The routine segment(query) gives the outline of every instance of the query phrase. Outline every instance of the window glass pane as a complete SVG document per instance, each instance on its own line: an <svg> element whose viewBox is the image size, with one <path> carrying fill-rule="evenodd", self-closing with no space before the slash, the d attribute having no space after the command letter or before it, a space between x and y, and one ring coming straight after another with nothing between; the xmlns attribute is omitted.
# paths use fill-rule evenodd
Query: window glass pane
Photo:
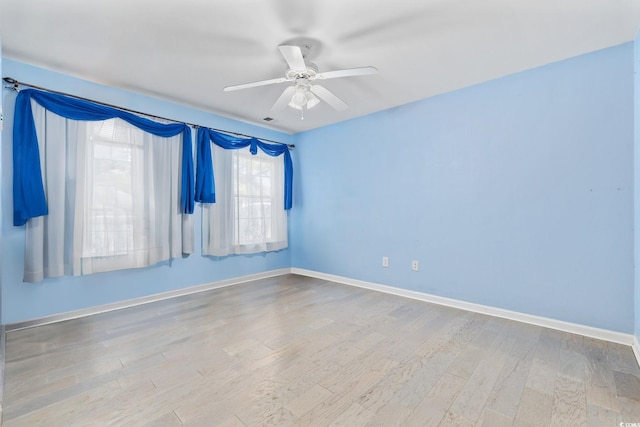
<svg viewBox="0 0 640 427"><path fill-rule="evenodd" d="M235 159L234 175L235 179L234 185L236 197L236 224L238 245L250 245L268 242L272 234L271 228L272 206L272 178L275 161L282 161L282 159L271 157L259 151L257 155L253 155L247 150L238 150L234 153Z"/></svg>
<svg viewBox="0 0 640 427"><path fill-rule="evenodd" d="M85 214L85 222L83 248L83 257L100 257L126 254L134 250L134 201L133 186L134 174L132 163L134 155L142 151L142 131L130 126L119 126L115 119L91 123L88 129L87 163L86 167L88 180L87 193L87 208Z"/></svg>

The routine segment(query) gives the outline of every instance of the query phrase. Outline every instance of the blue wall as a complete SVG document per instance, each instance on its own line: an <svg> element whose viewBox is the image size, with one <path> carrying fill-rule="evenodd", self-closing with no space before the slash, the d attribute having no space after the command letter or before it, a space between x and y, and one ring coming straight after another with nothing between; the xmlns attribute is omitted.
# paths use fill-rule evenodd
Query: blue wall
<svg viewBox="0 0 640 427"><path fill-rule="evenodd" d="M291 242L292 266L627 333L633 333L634 300L633 233L633 43L628 43L425 100L297 135L297 177ZM420 261L420 272L411 272L411 260ZM390 257L390 268L381 267L382 255Z"/></svg>
<svg viewBox="0 0 640 427"><path fill-rule="evenodd" d="M24 227L13 227L12 222L12 184L11 139L15 93L3 89L5 124L1 154L2 222L1 250L2 254L2 323L12 323L89 307L153 294L176 289L290 266L290 250L254 256L234 256L221 259L208 258L200 256L200 210L197 205L194 221L196 226L196 252L187 258L174 260L170 263L153 267L79 277L68 277L57 279L49 279L37 284L22 284L25 243ZM248 134L259 137L290 143L292 136L175 104L88 82L3 58L3 74L21 81L160 116L216 128Z"/></svg>
<svg viewBox="0 0 640 427"><path fill-rule="evenodd" d="M634 154L634 194L634 237L635 279L635 302L634 307L635 321L634 328L636 339L640 342L640 30L635 40L634 72L635 88L635 102L634 121L635 125Z"/></svg>
<svg viewBox="0 0 640 427"><path fill-rule="evenodd" d="M0 116L2 116L2 119L0 119L0 124L4 124L3 96L0 96ZM0 324L3 324L2 319L2 293L1 278L0 280ZM2 38L0 33L0 76L3 76L2 71ZM2 246L0 243L0 279L2 274L3 268L3 257ZM4 366L4 353L3 348L0 348L0 366ZM0 208L0 224L2 223L2 219L4 215ZM0 130L0 147L3 147L2 140L2 133ZM1 407L2 398L3 394L1 389L0 391L0 405ZM0 166L2 163L2 152L0 148ZM0 345L2 345L3 337L0 337ZM0 175L0 185L2 181L2 177Z"/></svg>

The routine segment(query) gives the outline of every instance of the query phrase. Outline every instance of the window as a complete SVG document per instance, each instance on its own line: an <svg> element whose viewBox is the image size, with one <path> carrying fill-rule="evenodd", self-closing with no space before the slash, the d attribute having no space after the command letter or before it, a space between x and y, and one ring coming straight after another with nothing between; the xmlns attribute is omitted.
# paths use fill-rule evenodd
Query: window
<svg viewBox="0 0 640 427"><path fill-rule="evenodd" d="M131 126L116 126L115 120L88 123L87 170L86 196L87 210L84 220L83 253L84 258L95 257L125 255L134 249L134 229L144 229L144 225L138 222L134 210L134 182L142 181L142 176L133 175L140 170L132 167L134 158L140 158L143 150L143 132Z"/></svg>
<svg viewBox="0 0 640 427"><path fill-rule="evenodd" d="M203 204L203 254L218 256L279 250L287 247L287 215L284 209L284 169L282 156L272 157L259 150L256 155L252 155L248 148L236 150L226 150L214 145L212 149L215 175L216 195L217 199L216 204Z"/></svg>
<svg viewBox="0 0 640 427"><path fill-rule="evenodd" d="M46 110L33 101L32 105L38 140L49 215L30 219L27 223L27 245L24 280L30 282L65 275L77 275L148 266L193 251L190 215L182 214L180 208L181 136L165 138L152 135L118 118L102 121L76 121L66 119Z"/></svg>
<svg viewBox="0 0 640 427"><path fill-rule="evenodd" d="M246 150L234 150L233 154L234 160L234 196L236 207L236 239L238 245L256 245L264 240L269 241L273 240L272 190L272 173L277 168L276 161L282 162L280 158L271 157L261 153L255 156Z"/></svg>

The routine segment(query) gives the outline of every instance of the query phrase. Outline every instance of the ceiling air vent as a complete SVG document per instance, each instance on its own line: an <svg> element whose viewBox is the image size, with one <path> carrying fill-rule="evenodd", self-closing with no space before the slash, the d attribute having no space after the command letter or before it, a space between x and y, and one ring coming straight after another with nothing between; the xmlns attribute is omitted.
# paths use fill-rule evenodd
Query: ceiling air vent
<svg viewBox="0 0 640 427"><path fill-rule="evenodd" d="M263 120L269 122L275 119L271 118L272 117L266 117L264 118L263 119Z"/></svg>

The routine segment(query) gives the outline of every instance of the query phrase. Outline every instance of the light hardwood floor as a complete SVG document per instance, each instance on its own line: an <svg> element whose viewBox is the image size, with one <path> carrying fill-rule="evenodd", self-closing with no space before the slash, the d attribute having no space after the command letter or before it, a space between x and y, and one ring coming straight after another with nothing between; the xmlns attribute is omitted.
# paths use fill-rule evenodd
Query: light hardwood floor
<svg viewBox="0 0 640 427"><path fill-rule="evenodd" d="M630 348L570 334L310 278L287 275L45 326L7 332L3 417L5 426L72 426L76 425L169 426L289 426L396 426L450 425L619 426L621 422L640 423L640 372Z"/></svg>

